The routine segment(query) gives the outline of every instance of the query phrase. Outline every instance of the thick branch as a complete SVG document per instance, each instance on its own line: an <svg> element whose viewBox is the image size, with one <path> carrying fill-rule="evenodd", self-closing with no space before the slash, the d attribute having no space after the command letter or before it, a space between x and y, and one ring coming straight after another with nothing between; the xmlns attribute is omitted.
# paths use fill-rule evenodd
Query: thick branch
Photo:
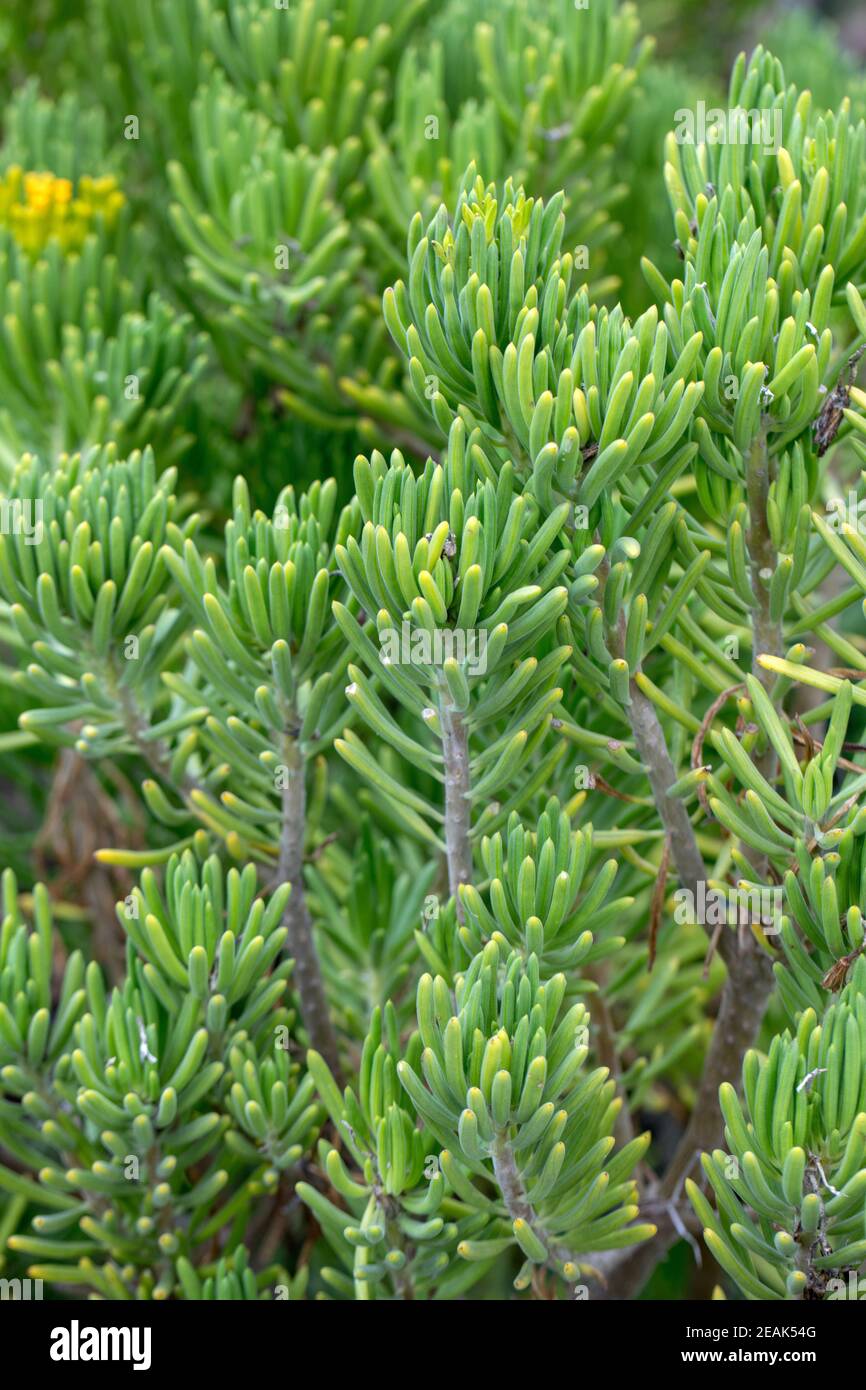
<svg viewBox="0 0 866 1390"><path fill-rule="evenodd" d="M662 1193L668 1197L677 1193L691 1165L691 1156L718 1146L723 1133L723 1124L719 1107L718 1090L723 1081L735 1082L739 1079L744 1052L754 1044L763 1018L773 979L770 959L758 945L747 925L740 928L737 950L729 959L727 980L722 992L720 1006L693 1113L680 1145L665 1175L662 1185Z"/></svg>
<svg viewBox="0 0 866 1390"><path fill-rule="evenodd" d="M683 1222L670 1210L682 1201L681 1187L700 1151L717 1147L724 1133L717 1092L723 1081L738 1078L744 1052L754 1044L772 985L771 966L749 931L741 932L738 938L731 933L723 933L718 947L729 969L692 1116L663 1181L651 1197L660 1201L656 1236L635 1249L608 1256L590 1256L590 1262L608 1277L607 1298L627 1299L635 1295L681 1232ZM699 880L705 880L706 872L684 804L666 795L676 777L654 707L632 681L632 701L629 710L636 746L648 771L658 812L670 839L672 857L683 886L697 898Z"/></svg>
<svg viewBox="0 0 866 1390"><path fill-rule="evenodd" d="M745 927L735 950L729 954L728 973L692 1116L664 1177L648 1202L658 1232L652 1239L630 1251L589 1257L589 1262L603 1273L608 1282L596 1297L627 1300L636 1296L660 1261L683 1232L683 1180L692 1173L699 1152L716 1148L723 1142L724 1124L717 1095L721 1082L738 1080L744 1052L755 1043L772 985L771 963Z"/></svg>
<svg viewBox="0 0 866 1390"><path fill-rule="evenodd" d="M288 946L295 963L293 976L299 998L302 1018L312 1047L323 1056L339 1082L339 1057L336 1037L332 1024L315 944L312 921L306 899L303 878L303 862L305 827L305 785L304 764L296 748L292 744L291 759L287 764L286 782L282 790L282 820L278 869L278 882L290 882L292 891L287 904L283 921L288 931Z"/></svg>
<svg viewBox="0 0 866 1390"><path fill-rule="evenodd" d="M643 1246L606 1262L597 1258L594 1263L609 1277L605 1297L628 1300L639 1292L661 1258L682 1233L682 1220L679 1215L683 1184L701 1151L708 1151L721 1144L724 1128L717 1095L722 1082L739 1080L743 1055L757 1038L773 983L771 962L746 926L735 935L723 931L719 946L728 971L695 1105L688 1125L656 1194L662 1204L656 1219L657 1235ZM769 461L764 434L756 438L747 461L747 485L750 519L747 540L755 605L753 612L753 670L769 692L773 675L757 665L757 656L763 653L782 654L782 625L771 617L769 583L779 560L768 529ZM662 730L656 736L648 724L646 753L633 718L636 743L647 766L662 821L669 828L652 771L653 763L667 774ZM688 853L681 866L675 839L671 839L673 859L686 887L694 886L682 876L693 861ZM761 764L762 773L772 780L776 760L771 747ZM657 743L660 737L663 756L658 755Z"/></svg>

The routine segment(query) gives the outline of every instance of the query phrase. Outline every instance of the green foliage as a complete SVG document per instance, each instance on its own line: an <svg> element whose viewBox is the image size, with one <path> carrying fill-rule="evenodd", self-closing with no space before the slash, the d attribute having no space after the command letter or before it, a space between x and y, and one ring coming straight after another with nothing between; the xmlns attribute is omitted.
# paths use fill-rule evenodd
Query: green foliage
<svg viewBox="0 0 866 1390"><path fill-rule="evenodd" d="M557 492L568 497L587 457L594 459L575 495L588 508L636 461L653 462L674 447L686 427L703 387L682 385L693 363L679 360L665 379L668 337L653 310L632 328L618 307L611 315L590 305L585 291L571 293L574 257L560 253L565 224L561 195L545 205L507 183L499 192L468 171L451 227L444 206L423 236L420 215L410 225L407 257L410 265L408 289L401 280L385 295L384 312L393 336L406 353L416 394L429 400L431 411L444 431L457 411L478 434L478 447L500 467L506 454L532 467L532 490L548 511Z"/></svg>
<svg viewBox="0 0 866 1390"><path fill-rule="evenodd" d="M327 1240L344 1269L325 1268L322 1276L337 1296L363 1300L386 1297L455 1297L464 1292L484 1274L485 1268L454 1266L454 1252L460 1241L486 1229L488 1217L450 1196L435 1151L428 1154L429 1141L415 1123L415 1112L398 1081L395 1059L400 1045L394 1008L389 1004L384 1011L374 1010L359 1069L359 1094L347 1086L342 1097L322 1057L310 1053L308 1064L328 1113L357 1173L353 1175L337 1148L323 1140L319 1146L320 1163L336 1194L345 1202L349 1215L306 1182L298 1185L299 1194L318 1219Z"/></svg>
<svg viewBox="0 0 866 1390"><path fill-rule="evenodd" d="M788 1032L775 1037L766 1057L750 1050L743 1063L744 1106L731 1085L724 1086L720 1094L730 1155L718 1149L702 1158L703 1169L718 1203L714 1212L696 1184L688 1183L692 1200L702 1222L707 1246L748 1297L764 1299L849 1297L847 1275L861 1265L866 1247L862 1201L866 1186L866 1116L862 1060L866 1034L862 965L858 965L856 976L839 1001L826 1010L820 1025L812 1008L801 1012L794 1037Z"/></svg>
<svg viewBox="0 0 866 1390"><path fill-rule="evenodd" d="M19 683L37 706L22 717L21 726L55 742L75 744L89 756L105 756L139 741L144 731L158 757L158 742L168 730L150 716L163 699L162 675L172 659L182 628L167 592L163 545L168 539L180 544L195 524L194 516L183 521L172 489L175 474L170 470L158 475L152 450L119 461L111 444L86 459L82 455L64 456L52 467L26 454L16 472L7 502L14 525L0 537L0 583L21 646L36 658L19 676Z"/></svg>
<svg viewBox="0 0 866 1390"><path fill-rule="evenodd" d="M124 161L108 154L104 113L85 106L71 94L54 104L40 97L35 86L27 84L8 107L0 158L0 301L4 320L0 337L0 378L3 394L1 469L7 478L22 451L74 451L112 441L123 454L147 445L159 448L166 463L190 446L181 426L187 399L207 362L205 338L152 287L152 242L139 226L123 189ZM71 215L56 224L56 234L48 236L39 212L40 200L25 185L44 171L64 209L72 195ZM19 204L29 217L13 218Z"/></svg>
<svg viewBox="0 0 866 1390"><path fill-rule="evenodd" d="M586 1056L587 1012L580 1002L561 1013L567 979L560 973L542 983L536 957L504 952L494 940L474 960L455 988L456 1013L452 1012L446 981L426 975L419 982L416 1009L423 1050L417 1068L407 1060L398 1065L398 1075L429 1129L445 1147L439 1162L455 1191L472 1205L483 1204L476 1181L495 1181L513 1238L527 1259L516 1279L517 1288L528 1286L532 1265L551 1264L569 1283L577 1283L579 1254L631 1245L654 1233L652 1227L634 1226L636 1189L629 1175L648 1145L648 1135L635 1140L608 1161L614 1143L610 1131L619 1106L605 1068L581 1075ZM509 1239L464 1241L457 1252L470 1261L498 1254Z"/></svg>
<svg viewBox="0 0 866 1390"><path fill-rule="evenodd" d="M255 869L224 871L215 856L202 860L189 852L168 862L164 893L149 870L117 913L129 941L124 985L107 992L99 967L76 951L67 958L60 995L53 1003L51 981L54 936L48 892L40 885L34 890L32 927L23 915L13 876L6 874L0 957L0 1060L2 1064L4 1149L18 1162L2 1172L3 1187L35 1210L32 1235L9 1236L9 1247L37 1261L33 1277L85 1287L106 1298L208 1296L234 1273L251 1297L240 1245L245 1217L258 1194L276 1190L280 1172L305 1149L319 1126L310 1077L300 1077L286 1050L293 1015L280 1005L292 963L277 959L286 933L278 924L290 889L283 885L267 903L258 896ZM221 1229L229 1234L225 1258L213 1269L199 1258L203 1246ZM39 1182L20 1176L21 1166L32 1171Z"/></svg>
<svg viewBox="0 0 866 1390"><path fill-rule="evenodd" d="M820 97L798 89L764 46L734 63L722 138L691 138L691 106L719 95L690 63L652 70L634 6L609 0L409 0L143 0L128 7L90 0L75 9L57 82L58 17L43 3L33 20L46 48L3 60L16 79L0 138L0 749L5 754L0 952L0 1262L74 1295L114 1300L451 1300L635 1295L678 1237L700 1229L729 1289L758 1300L849 1298L866 1257L866 1019L864 807L866 394L855 382L866 339L866 131L861 80L821 45Z"/></svg>
<svg viewBox="0 0 866 1390"><path fill-rule="evenodd" d="M593 938L611 923L616 923L632 904L628 898L605 902L618 867L614 858L597 868L588 890L581 894L592 855L592 826L572 832L567 816L553 798L540 816L536 831L528 833L515 812L509 818L506 837L500 832L481 841L480 856L487 882L486 902L472 884L463 885L460 894L467 920L459 935L470 955L480 952L489 939L536 956L545 973L565 975L567 993L579 987L578 966L590 964L622 949L623 937L609 936L595 944Z"/></svg>
<svg viewBox="0 0 866 1390"><path fill-rule="evenodd" d="M341 402L331 383L362 351L370 318L369 297L358 293L361 248L352 245L350 226L327 191L338 174L333 150L315 154L303 146L286 149L281 134L258 113L247 110L238 94L216 81L196 99L193 112L195 146L199 152L198 179L204 183L208 203L202 206L186 169L174 161L168 171L176 201L172 209L173 225L181 243L192 252L189 264L191 285L214 304L208 323L228 370L245 377L255 367L285 388L279 398L313 424L332 425ZM317 365L323 340L340 343L336 359ZM319 409L309 404L322 397Z"/></svg>
<svg viewBox="0 0 866 1390"><path fill-rule="evenodd" d="M279 495L272 519L251 509L246 484L239 478L234 487L234 513L225 530L226 588L219 585L212 557L202 558L191 537L161 552L177 586L193 626L186 646L199 678L194 684L185 673L163 677L189 722L202 723L194 751L204 777L221 791L219 805L199 787L192 793L197 809L211 829L230 839L233 850L258 856L268 849L269 827L281 819L272 797L285 786L289 770L330 745L343 720L342 682L349 658L328 610L337 592L328 569L333 563L333 535L343 535L352 521L349 509L335 522L336 485L330 479L297 499L291 486ZM176 823L176 813L166 810L169 823Z"/></svg>
<svg viewBox="0 0 866 1390"><path fill-rule="evenodd" d="M436 439L400 388L400 363L390 352L374 300L401 265L405 224L419 207L428 218L444 196L453 212L464 168L479 152L496 178L512 172L551 191L569 185L569 235L580 232L595 257L616 232L606 212L624 191L615 184L612 147L651 47L639 39L635 10L605 0L578 14L568 0L546 0L540 15L515 2L495 17L439 0L336 6L325 0L305 0L290 6L151 1L122 16L97 2L108 71L146 125L157 160L168 165L174 230L188 254L192 287L225 368L248 388L257 378L276 387L280 404L310 424L349 429L373 419L388 432L420 434L419 448ZM474 53L471 75L455 80L454 53Z"/></svg>
<svg viewBox="0 0 866 1390"><path fill-rule="evenodd" d="M470 740L469 773L474 799L505 788L524 769L543 738L562 692L553 682L571 649L553 642L567 599L567 589L556 583L569 559L565 548L544 563L545 550L563 521L564 506L538 529L539 511L515 490L510 470L473 488L460 421L452 427L445 466L429 463L418 479L395 451L389 468L380 454L355 463L356 488L364 523L360 544L352 537L335 551L338 564L365 615L376 610L379 650L343 605L334 608L344 640L364 660L376 685L357 667L349 666L348 701L366 723L433 781L442 781L455 719ZM348 733L337 749L355 769L404 803L404 822L429 839L425 822L442 817L423 797L392 787L354 734ZM378 683L414 718L417 735L402 729L376 694ZM471 736L483 734L484 748L472 758ZM434 738L432 749L418 739L427 730ZM541 660L527 654L549 648Z"/></svg>

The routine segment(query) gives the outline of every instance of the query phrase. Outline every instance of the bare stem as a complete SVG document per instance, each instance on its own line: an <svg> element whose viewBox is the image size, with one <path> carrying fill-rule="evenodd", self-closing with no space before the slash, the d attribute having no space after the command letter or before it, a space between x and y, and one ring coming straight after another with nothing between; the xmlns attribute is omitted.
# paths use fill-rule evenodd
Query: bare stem
<svg viewBox="0 0 866 1390"><path fill-rule="evenodd" d="M769 582L777 566L778 557L767 523L767 507L769 495L769 459L765 434L761 432L754 441L746 463L746 478L749 513L749 526L747 538L752 589L754 593L752 670L754 674L769 692L774 680L773 674L758 665L757 658L760 654L782 655L782 638L781 623L771 618Z"/></svg>
<svg viewBox="0 0 866 1390"><path fill-rule="evenodd" d="M699 894L698 884L706 879L706 871L686 805L681 799L669 797L668 790L677 779L667 747L664 733L652 703L632 680L630 684L631 702L627 710L640 759L647 770L657 811L670 842L672 859L682 886L689 890L696 902Z"/></svg>
<svg viewBox="0 0 866 1390"><path fill-rule="evenodd" d="M665 736L654 705L638 686L633 673L628 687L630 700L625 712L629 720L640 759L647 771L656 808L670 845L670 854L682 886L691 893L694 901L698 899L698 884L706 879L706 870L685 802L667 795L677 778L668 750ZM609 649L619 658L623 658L625 649L625 614L620 614L618 624L608 632ZM606 582L607 564L599 570Z"/></svg>
<svg viewBox="0 0 866 1390"><path fill-rule="evenodd" d="M399 1209L394 1199L387 1197L385 1201L385 1208L388 1213L386 1225L387 1239L391 1249L402 1249L407 1261L402 1268L392 1273L393 1284L398 1299L405 1301L414 1301L415 1296L412 1272L413 1248L401 1231L396 1219Z"/></svg>
<svg viewBox="0 0 866 1390"><path fill-rule="evenodd" d="M505 1135L498 1132L491 1149L495 1177L501 1192L505 1206L512 1221L520 1219L534 1226L535 1218L533 1210L526 1196L522 1181L516 1165L510 1145Z"/></svg>
<svg viewBox="0 0 866 1390"><path fill-rule="evenodd" d="M619 1093L623 1093L621 1064L617 1041L615 1024L605 997L605 980L598 979L600 987L592 1002L592 1019L596 1023L598 1056L601 1064L607 1067ZM614 1128L614 1136L619 1145L624 1146L635 1137L632 1117L627 1106L623 1104L617 1115Z"/></svg>
<svg viewBox="0 0 866 1390"><path fill-rule="evenodd" d="M440 716L445 778L445 832L449 887L450 894L454 896L458 920L463 921L463 911L458 891L460 884L472 882L472 858L470 840L471 817L468 736L465 724L459 713L451 706L447 689L443 689L440 698Z"/></svg>
<svg viewBox="0 0 866 1390"><path fill-rule="evenodd" d="M170 749L164 740L155 741L147 737L150 727L149 716L143 713L131 692L117 680L113 668L109 668L106 677L119 703L127 736L135 746L139 755L157 778L179 792L187 803L191 791L204 791L198 781L185 772L179 780L172 774Z"/></svg>
<svg viewBox="0 0 866 1390"><path fill-rule="evenodd" d="M559 1266L558 1273L563 1274L563 1267L574 1262L574 1257L569 1250L553 1241L546 1233L528 1198L506 1132L497 1131L490 1149L495 1178L511 1222L521 1220L527 1224L546 1247L551 1258Z"/></svg>
<svg viewBox="0 0 866 1390"><path fill-rule="evenodd" d="M773 983L771 962L748 929L740 927L736 934L723 931L719 947L728 971L695 1105L688 1125L656 1193L660 1203L656 1237L631 1252L593 1261L609 1277L604 1297L626 1299L636 1296L661 1258L682 1233L683 1223L679 1215L683 1181L695 1164L698 1154L720 1145L724 1129L717 1093L723 1081L738 1081L744 1053L756 1041ZM747 541L755 603L753 614L753 671L769 692L773 675L757 665L758 654L782 654L782 625L771 617L768 583L779 561L767 526L767 503L769 492L769 460L764 433L755 439L747 463L747 487L750 517ZM670 813L659 796L653 769L667 776L670 765L661 729L651 710L657 733L641 708L632 711L635 740L648 771L663 824L670 834ZM671 836L672 857L685 886L689 888L693 861L688 842ZM760 765L764 775L772 778L775 760L772 747Z"/></svg>
<svg viewBox="0 0 866 1390"><path fill-rule="evenodd" d="M312 920L306 900L303 875L306 798L304 763L293 741L289 739L290 755L287 759L286 782L282 790L282 820L277 881L291 883L291 891L283 921L288 931L288 948L295 962L293 977L297 988L302 1018L312 1047L324 1057L339 1083L339 1055L315 944Z"/></svg>

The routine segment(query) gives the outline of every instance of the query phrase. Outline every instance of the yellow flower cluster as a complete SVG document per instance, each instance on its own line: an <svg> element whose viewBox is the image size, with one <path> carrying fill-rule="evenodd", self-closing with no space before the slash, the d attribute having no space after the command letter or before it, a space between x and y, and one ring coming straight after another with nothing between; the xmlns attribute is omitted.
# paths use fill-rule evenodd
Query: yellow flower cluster
<svg viewBox="0 0 866 1390"><path fill-rule="evenodd" d="M65 252L79 250L96 219L101 218L108 229L113 227L126 200L113 176L94 177L81 176L76 189L71 180L57 177L49 172L25 172L18 166L11 166L0 180L0 226L8 227L18 243L30 254L39 255L51 239L57 239Z"/></svg>

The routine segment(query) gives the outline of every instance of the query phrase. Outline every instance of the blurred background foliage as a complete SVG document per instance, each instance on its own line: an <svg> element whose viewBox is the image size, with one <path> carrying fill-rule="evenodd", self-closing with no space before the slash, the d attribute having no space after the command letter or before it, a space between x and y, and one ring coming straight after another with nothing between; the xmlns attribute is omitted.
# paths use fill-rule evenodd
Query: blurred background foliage
<svg viewBox="0 0 866 1390"><path fill-rule="evenodd" d="M663 136L674 124L674 111L702 100L709 106L723 99L732 59L759 41L782 60L788 80L811 90L817 106L830 107L847 93L858 113L866 112L866 10L854 0L640 0L640 30L655 41L654 58L640 72L638 93L615 140L615 180L629 191L616 209L618 233L606 243L605 278L610 280L608 302L620 298L634 316L650 304L650 294L638 264L645 254L666 273L674 271L668 202L660 196ZM118 8L101 0L33 0L0 8L0 111L5 165L9 163L15 108L8 103L29 80L40 95L56 100L71 90L87 93L89 123L115 134L125 113L115 110L119 87L135 105L135 66L158 62L149 26L150 0ZM357 448L372 441L299 421L284 410L267 382L252 378L250 391L216 371L197 390L189 422L194 440L185 462L186 473L217 510L225 508L232 473L243 470L252 487L275 491L290 475L301 487L314 477L333 472L349 492L349 471ZM471 45L470 28L489 17L490 0L429 0L427 26L416 27L415 51L423 65L430 42L441 45L445 97L450 107L483 97ZM178 126L168 119L162 134L169 148L137 148L135 160L115 140L108 167L122 169L124 190L136 209L157 225L174 253L162 262L168 282L159 288L180 306L193 308L167 221L166 159L177 155ZM203 53L175 51L178 90L166 93L166 108L180 120L189 119L189 96L212 61ZM177 34L194 34L195 0L175 0ZM130 73L118 74L127 43ZM94 64L94 41L101 52Z"/></svg>
<svg viewBox="0 0 866 1390"><path fill-rule="evenodd" d="M644 254L667 273L674 269L668 201L660 196L663 138L674 122L674 111L703 100L708 107L722 101L733 57L760 42L781 59L789 82L811 89L817 106L830 107L846 94L859 114L866 112L866 9L852 0L643 0L638 7L641 33L654 39L654 57L640 71L638 92L615 139L615 178L625 195L615 209L617 236L607 238L604 268L608 303L620 298L634 317L649 304L651 296L638 264ZM158 289L180 307L195 309L165 214L170 200L165 165L188 135L189 100L203 74L215 66L209 53L180 49L180 38L196 35L196 14L220 6L197 6L196 0L177 0L172 18L176 91L166 91L161 148L145 140L132 157L117 138L125 113L116 109L120 90L136 111L136 87L148 85L135 71L158 63L153 0L118 8L101 0L33 0L0 8L0 134L3 168L16 156L15 139L22 87L29 83L30 98L60 99L71 90L87 94L87 131L95 130L108 155L101 165L121 174L121 186L136 210L158 227L172 253L161 262L165 281ZM333 473L349 493L351 460L368 439L301 421L283 409L269 383L252 376L248 389L214 369L196 391L188 423L194 440L185 458L185 473L218 512L226 507L230 476L242 470L253 489L275 490L290 478L301 486L324 473ZM428 18L415 28L414 55L423 69L425 54L440 45L445 98L450 108L484 98L471 45L471 29L489 16L490 0L430 0L419 8ZM247 93L255 107L262 94Z"/></svg>

